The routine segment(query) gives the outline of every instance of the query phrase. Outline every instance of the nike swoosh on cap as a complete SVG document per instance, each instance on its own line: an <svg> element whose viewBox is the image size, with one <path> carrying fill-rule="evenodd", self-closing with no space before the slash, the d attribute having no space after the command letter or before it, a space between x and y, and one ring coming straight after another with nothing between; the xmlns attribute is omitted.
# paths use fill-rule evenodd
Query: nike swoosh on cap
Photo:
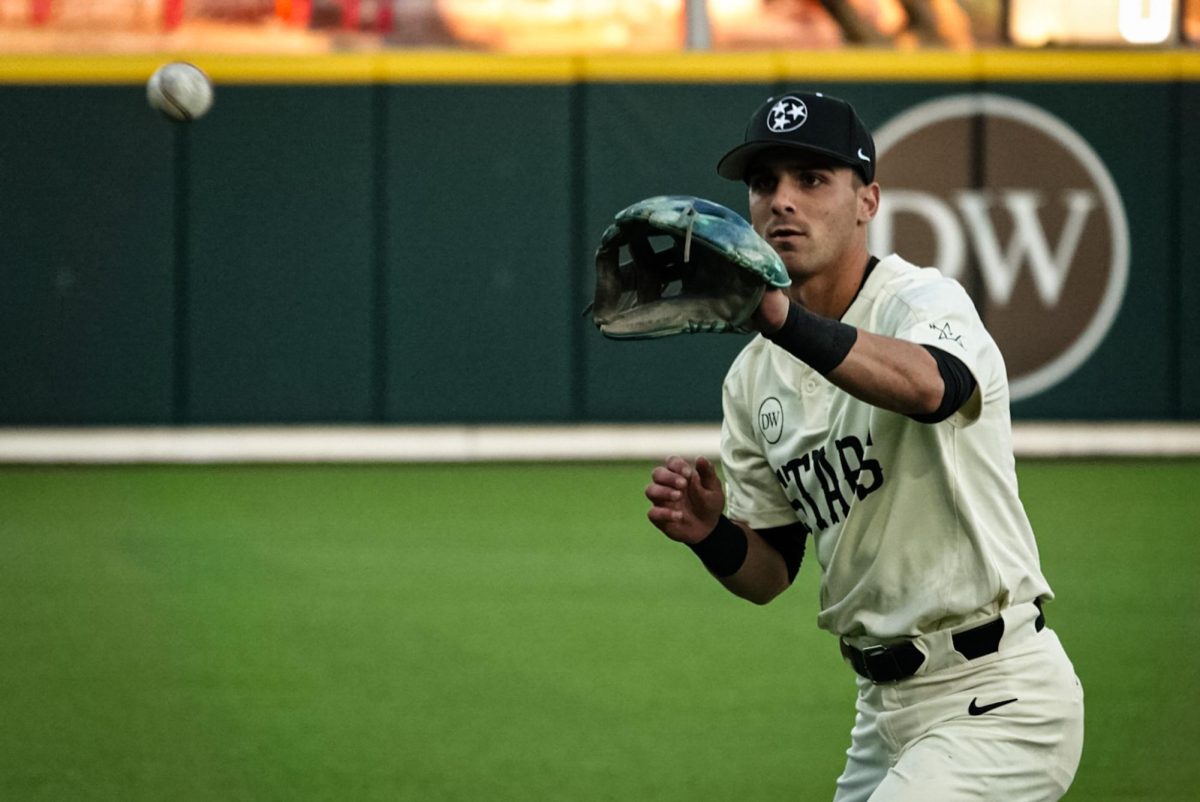
<svg viewBox="0 0 1200 802"><path fill-rule="evenodd" d="M863 151L861 147L858 150L857 155L859 158L870 163L871 159Z"/></svg>

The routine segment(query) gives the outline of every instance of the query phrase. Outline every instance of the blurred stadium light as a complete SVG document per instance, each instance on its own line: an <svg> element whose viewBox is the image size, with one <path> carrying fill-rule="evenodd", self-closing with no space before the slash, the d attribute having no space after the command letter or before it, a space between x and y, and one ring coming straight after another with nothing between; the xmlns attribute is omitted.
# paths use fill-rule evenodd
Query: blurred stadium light
<svg viewBox="0 0 1200 802"><path fill-rule="evenodd" d="M1010 0L1009 33L1014 44L1023 46L1070 45L1110 46L1117 45L1162 45L1176 42L1179 34L1180 8L1178 0L1058 0Z"/></svg>

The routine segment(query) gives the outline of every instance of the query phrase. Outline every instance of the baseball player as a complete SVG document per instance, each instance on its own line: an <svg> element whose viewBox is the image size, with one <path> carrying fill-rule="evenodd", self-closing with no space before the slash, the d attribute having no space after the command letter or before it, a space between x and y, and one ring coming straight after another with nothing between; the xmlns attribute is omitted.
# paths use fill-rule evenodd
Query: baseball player
<svg viewBox="0 0 1200 802"><path fill-rule="evenodd" d="M687 544L728 591L759 604L767 603L788 587L797 574L809 537L822 571L817 625L837 636L847 667L858 674L857 714L835 801L1058 800L1071 784L1080 758L1083 735L1083 693L1070 661L1042 610L1054 596L1040 568L1035 539L1017 492L1005 364L964 289L934 269L916 267L895 254L875 258L867 249L867 229L880 200L873 139L849 103L820 93L793 92L767 100L750 118L744 141L719 160L718 174L747 184L751 225L782 257L793 285L765 293L754 322L759 332L733 362L723 385L722 482L709 460L672 457L654 469L647 491L650 521L671 539Z"/></svg>

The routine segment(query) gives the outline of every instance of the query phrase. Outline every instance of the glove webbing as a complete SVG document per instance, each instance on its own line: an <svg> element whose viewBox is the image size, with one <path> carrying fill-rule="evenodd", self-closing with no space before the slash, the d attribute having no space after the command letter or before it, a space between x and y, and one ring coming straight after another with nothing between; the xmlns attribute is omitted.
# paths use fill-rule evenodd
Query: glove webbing
<svg viewBox="0 0 1200 802"><path fill-rule="evenodd" d="M677 242L660 252L656 252L650 242L649 238L644 236L633 238L627 243L633 261L621 265L623 270L634 270L638 303L648 303L660 300L664 289L675 281L684 282L684 292L691 272L684 269L684 265L690 258L690 235L691 229L689 225L687 240L682 248L683 254L682 262L679 257L681 248ZM644 269L647 265L654 265L653 271ZM639 264L643 269L636 269Z"/></svg>

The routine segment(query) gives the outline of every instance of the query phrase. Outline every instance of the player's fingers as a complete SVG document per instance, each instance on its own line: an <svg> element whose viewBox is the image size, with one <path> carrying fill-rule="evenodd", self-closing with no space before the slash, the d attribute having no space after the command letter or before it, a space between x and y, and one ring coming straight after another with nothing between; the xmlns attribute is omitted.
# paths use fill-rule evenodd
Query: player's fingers
<svg viewBox="0 0 1200 802"><path fill-rule="evenodd" d="M720 488L720 480L712 463L706 458L702 456L696 460L696 472L700 483L703 488L710 491L715 490Z"/></svg>
<svg viewBox="0 0 1200 802"><path fill-rule="evenodd" d="M665 462L665 466L673 472L678 474L686 479L690 478L693 473L693 469L689 461L679 456L671 456Z"/></svg>
<svg viewBox="0 0 1200 802"><path fill-rule="evenodd" d="M657 504L675 502L681 499L683 494L682 490L658 482L654 482L646 486L645 491L645 496L651 501Z"/></svg>
<svg viewBox="0 0 1200 802"><path fill-rule="evenodd" d="M677 524L683 520L683 513L679 510L656 505L650 508L647 513L647 517L651 523L668 534L672 534L666 530L673 525Z"/></svg>
<svg viewBox="0 0 1200 802"><path fill-rule="evenodd" d="M681 490L687 488L687 481L686 477L666 466L657 466L652 473L652 479L654 483L669 487L677 488Z"/></svg>
<svg viewBox="0 0 1200 802"><path fill-rule="evenodd" d="M758 330L767 333L778 331L786 321L790 305L790 299L780 290L776 288L768 288L753 315L752 323Z"/></svg>

